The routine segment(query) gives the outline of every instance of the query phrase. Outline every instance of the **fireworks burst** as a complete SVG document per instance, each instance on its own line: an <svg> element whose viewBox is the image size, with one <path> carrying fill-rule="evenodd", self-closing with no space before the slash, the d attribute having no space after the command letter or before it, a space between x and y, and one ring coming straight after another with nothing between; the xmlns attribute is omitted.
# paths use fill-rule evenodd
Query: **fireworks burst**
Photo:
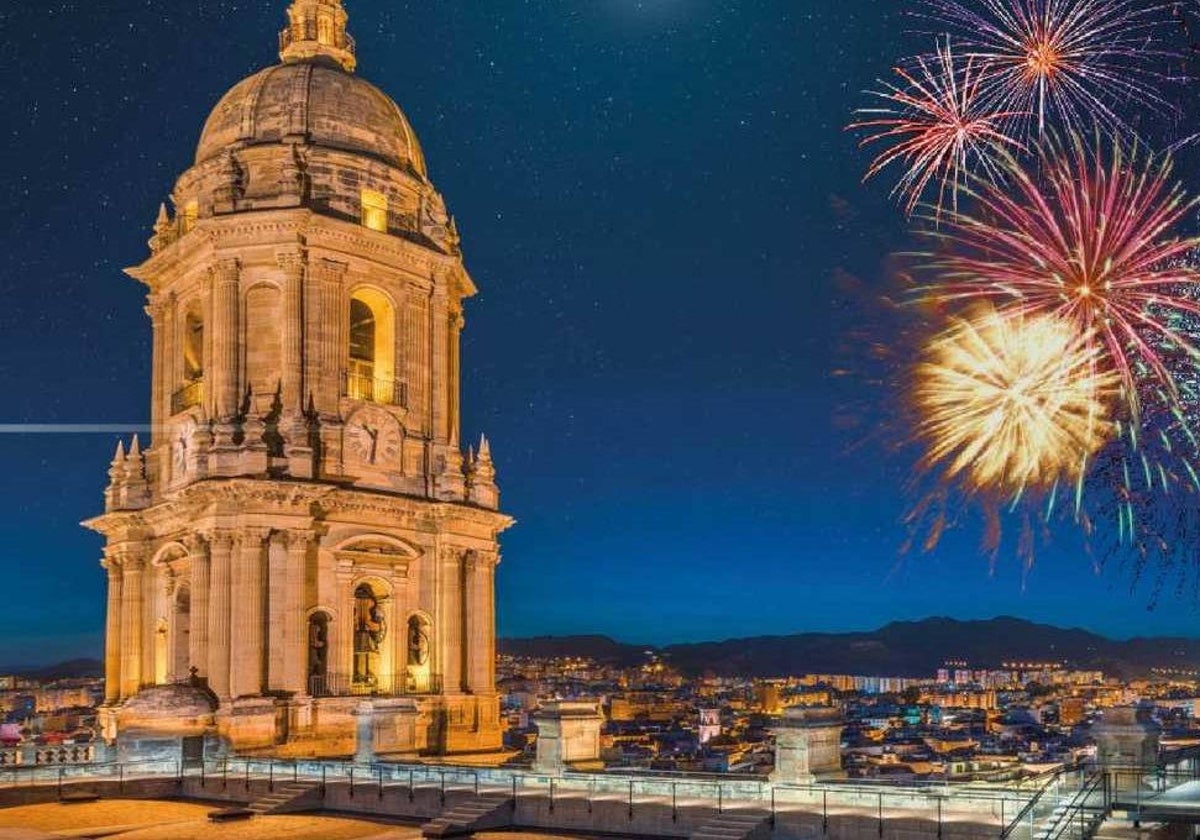
<svg viewBox="0 0 1200 840"><path fill-rule="evenodd" d="M1076 482L1085 473L1088 460L1111 436L1114 428L1106 413L1118 379L1100 369L1099 348L1066 320L1042 314L1004 313L988 307L971 316L955 319L950 328L929 342L916 372L914 398L921 416L917 434L926 442L926 467L942 466L946 479L962 478L971 491L1019 494L1029 488L1049 490L1062 482Z"/></svg>
<svg viewBox="0 0 1200 840"><path fill-rule="evenodd" d="M1040 177L1009 157L1004 187L981 181L976 194L977 213L952 215L943 229L929 234L944 243L947 252L930 260L938 282L921 290L923 298L942 301L983 300L1031 314L1042 314L1066 320L1103 347L1103 364L1119 375L1129 420L1136 426L1140 415L1140 393L1152 387L1177 402L1180 391L1168 357L1181 355L1193 366L1200 355L1189 333L1177 325L1200 315L1195 293L1200 287L1200 272L1185 259L1200 239L1179 237L1172 232L1196 205L1172 179L1170 161L1128 155L1117 140L1088 151L1078 137L1068 147L1048 141L1039 153Z"/></svg>
<svg viewBox="0 0 1200 840"><path fill-rule="evenodd" d="M1154 44L1158 29L1171 20L1171 4L1139 0L925 0L933 19L948 28L965 47L967 56L984 63L989 72L981 93L997 110L1022 113L1036 119L1037 133L1043 133L1050 115L1056 115L1066 129L1075 130L1099 122L1112 130L1126 130L1130 127L1120 114L1120 105L1130 102L1171 110L1157 89L1165 77L1153 67L1154 59L1176 56Z"/></svg>
<svg viewBox="0 0 1200 840"><path fill-rule="evenodd" d="M914 69L895 68L902 85L879 80L882 89L871 93L886 103L881 107L858 110L861 119L847 127L870 132L859 144L893 143L876 157L867 171L866 180L895 163L905 170L891 193L903 197L907 213L911 214L932 182L937 188L936 206L940 212L948 195L956 209L958 194L973 166L986 175L996 173L992 160L995 150L1020 145L999 128L1010 115L982 107L979 88L985 79L981 62L968 60L960 68L948 42L939 45L935 55L916 59Z"/></svg>

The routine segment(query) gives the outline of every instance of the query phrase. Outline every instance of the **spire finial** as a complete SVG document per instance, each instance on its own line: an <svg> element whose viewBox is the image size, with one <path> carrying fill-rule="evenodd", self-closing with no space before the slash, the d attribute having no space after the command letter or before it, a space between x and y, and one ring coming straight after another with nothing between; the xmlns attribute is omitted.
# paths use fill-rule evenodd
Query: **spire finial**
<svg viewBox="0 0 1200 840"><path fill-rule="evenodd" d="M340 0L293 0L288 10L289 25L280 34L280 58L285 64L312 60L323 57L332 60L347 72L353 72L357 64L355 40L347 33L348 16Z"/></svg>

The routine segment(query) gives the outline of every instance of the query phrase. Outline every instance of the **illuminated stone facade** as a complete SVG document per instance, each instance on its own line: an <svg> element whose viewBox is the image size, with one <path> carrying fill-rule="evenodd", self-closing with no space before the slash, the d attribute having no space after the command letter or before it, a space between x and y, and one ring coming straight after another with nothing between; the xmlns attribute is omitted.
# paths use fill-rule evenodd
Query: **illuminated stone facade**
<svg viewBox="0 0 1200 840"><path fill-rule="evenodd" d="M453 221L428 177L420 147L403 113L384 93L354 75L355 56L340 0L295 0L281 39L281 63L238 83L217 105L205 126L193 167L180 177L172 197L175 214L161 209L146 261L128 272L146 285L153 332L152 439L119 448L111 466L105 514L86 524L107 538L106 737L139 727L136 697L152 687L193 681L208 688L216 706L212 727L234 748L300 755L347 755L355 752L356 711L371 703L375 754L455 753L497 750L502 739L494 680L494 581L499 535L512 521L498 511L499 495L487 441L463 457L459 425L459 349L463 300L474 294Z"/></svg>

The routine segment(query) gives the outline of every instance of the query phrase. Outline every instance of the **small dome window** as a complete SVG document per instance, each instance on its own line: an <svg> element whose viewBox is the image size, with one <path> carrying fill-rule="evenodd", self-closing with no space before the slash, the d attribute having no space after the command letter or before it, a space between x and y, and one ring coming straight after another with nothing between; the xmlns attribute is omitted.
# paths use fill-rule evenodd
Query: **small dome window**
<svg viewBox="0 0 1200 840"><path fill-rule="evenodd" d="M362 210L362 224L370 229L381 232L388 232L388 198L381 193L372 190L364 189L361 194Z"/></svg>

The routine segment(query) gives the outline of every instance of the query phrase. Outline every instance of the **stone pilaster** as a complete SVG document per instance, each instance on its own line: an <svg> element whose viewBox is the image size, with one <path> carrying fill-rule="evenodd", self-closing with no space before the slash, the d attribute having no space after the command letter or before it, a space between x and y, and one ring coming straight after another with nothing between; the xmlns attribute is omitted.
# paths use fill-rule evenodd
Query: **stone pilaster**
<svg viewBox="0 0 1200 840"><path fill-rule="evenodd" d="M447 404L448 443L457 452L460 447L460 430L461 370L461 333L465 325L465 321L460 310L450 311L447 332L448 347L447 352L448 361Z"/></svg>
<svg viewBox="0 0 1200 840"><path fill-rule="evenodd" d="M230 618L230 593L232 558L234 543L232 534L225 531L218 531L209 538L211 566L208 631L208 678L210 687L220 700L224 701L230 698L230 651L231 641Z"/></svg>
<svg viewBox="0 0 1200 840"><path fill-rule="evenodd" d="M231 625L238 641L238 654L231 663L231 693L233 697L259 696L263 692L265 672L265 613L266 591L264 584L264 545L269 533L267 529L251 528L241 532L238 556L234 563L231 584Z"/></svg>
<svg viewBox="0 0 1200 840"><path fill-rule="evenodd" d="M301 695L307 694L307 628L304 621L306 572L310 548L316 540L315 532L308 530L287 531L286 554L286 568L284 580L282 635L284 648L283 689Z"/></svg>
<svg viewBox="0 0 1200 840"><path fill-rule="evenodd" d="M281 385L284 417L296 417L303 410L304 401L302 373L303 369L304 322L303 307L304 261L303 253L298 251L288 251L277 254L277 262L283 274L282 292L283 308L281 329L282 355Z"/></svg>
<svg viewBox="0 0 1200 840"><path fill-rule="evenodd" d="M430 341L433 348L430 361L431 415L430 421L432 441L436 444L444 444L449 440L448 393L448 374L449 360L447 351L449 346L448 332L449 328L449 320L446 313L448 308L445 289L442 284L437 283L429 305Z"/></svg>
<svg viewBox="0 0 1200 840"><path fill-rule="evenodd" d="M206 677L208 673L209 657L208 649L209 641L209 612L211 577L211 562L208 543L198 535L192 535L187 541L191 565L191 591L189 655L189 667L195 667L198 676Z"/></svg>
<svg viewBox="0 0 1200 840"><path fill-rule="evenodd" d="M121 557L122 580L121 591L121 698L126 699L137 693L142 686L143 606L143 577L144 561L140 554L125 551Z"/></svg>
<svg viewBox="0 0 1200 840"><path fill-rule="evenodd" d="M213 388L216 402L214 415L224 424L231 423L239 411L240 403L239 387L240 287L240 263L235 259L227 259L219 261L212 269L214 301L213 345L214 355Z"/></svg>
<svg viewBox="0 0 1200 840"><path fill-rule="evenodd" d="M162 426L164 419L169 413L170 392L169 380L170 360L167 356L167 337L168 305L166 296L152 296L145 310L151 321L152 342L151 401L151 448L159 446L162 441Z"/></svg>
<svg viewBox="0 0 1200 840"><path fill-rule="evenodd" d="M443 678L444 692L457 694L463 690L465 678L464 671L463 628L464 603L463 580L464 567L462 550L455 548L441 548L439 555L439 584L440 592L438 616L438 648L440 652L440 668Z"/></svg>
<svg viewBox="0 0 1200 840"><path fill-rule="evenodd" d="M141 576L142 595L141 600L141 665L140 670L142 686L156 685L158 680L156 656L158 641L158 614L157 607L162 589L161 568L147 564Z"/></svg>
<svg viewBox="0 0 1200 840"><path fill-rule="evenodd" d="M316 406L321 415L336 416L342 387L342 379L346 364L345 355L348 351L348 300L345 288L345 275L348 269L346 264L322 259L313 269L309 288L316 294L309 299L316 303L309 311L316 314L311 323L309 346L311 355L316 361L312 371L318 378L317 384L309 383L316 396Z"/></svg>
<svg viewBox="0 0 1200 840"><path fill-rule="evenodd" d="M105 703L111 705L119 702L121 695L121 672L122 582L122 569L114 558L106 558L103 563L107 573L107 600L105 646Z"/></svg>
<svg viewBox="0 0 1200 840"><path fill-rule="evenodd" d="M467 553L464 563L465 625L464 645L466 658L465 686L471 693L486 694L492 691L494 664L489 658L490 650L489 638L492 634L487 586L491 565L489 559L472 550Z"/></svg>

